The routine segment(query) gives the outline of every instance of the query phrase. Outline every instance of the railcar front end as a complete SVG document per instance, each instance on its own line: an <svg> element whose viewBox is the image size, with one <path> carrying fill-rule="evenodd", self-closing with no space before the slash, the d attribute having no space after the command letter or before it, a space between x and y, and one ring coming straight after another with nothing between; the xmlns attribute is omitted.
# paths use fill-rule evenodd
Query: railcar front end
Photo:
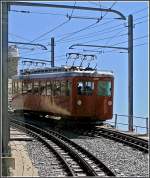
<svg viewBox="0 0 150 178"><path fill-rule="evenodd" d="M110 119L112 118L113 110L113 92L114 78L109 76L101 76L99 77L77 77L74 82L73 101L73 111L72 115L79 119L99 120L105 120Z"/></svg>

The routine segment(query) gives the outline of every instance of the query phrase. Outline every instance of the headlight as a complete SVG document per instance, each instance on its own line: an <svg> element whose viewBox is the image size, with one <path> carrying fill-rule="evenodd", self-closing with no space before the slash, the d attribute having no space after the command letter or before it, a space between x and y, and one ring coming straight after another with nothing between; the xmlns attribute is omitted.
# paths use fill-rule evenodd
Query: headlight
<svg viewBox="0 0 150 178"><path fill-rule="evenodd" d="M111 106L112 105L112 101L108 101L108 105Z"/></svg>
<svg viewBox="0 0 150 178"><path fill-rule="evenodd" d="M78 104L80 106L82 103L81 99L80 101L79 99L77 102L77 106Z"/></svg>

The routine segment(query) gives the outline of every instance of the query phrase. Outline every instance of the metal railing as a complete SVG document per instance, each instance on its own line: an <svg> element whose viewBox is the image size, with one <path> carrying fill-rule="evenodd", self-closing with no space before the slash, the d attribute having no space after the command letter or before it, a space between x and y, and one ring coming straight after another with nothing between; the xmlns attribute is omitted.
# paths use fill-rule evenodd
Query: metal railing
<svg viewBox="0 0 150 178"><path fill-rule="evenodd" d="M131 116L133 117L133 122L134 124L135 122L134 118L135 119L140 119L145 120L145 124L144 125L146 126L144 126L133 124L133 132L137 133L135 134L140 134L139 129L144 129L144 131L145 129L144 134L148 135L149 133L149 118L147 117ZM130 116L126 115L118 114L113 114L114 117L113 118L114 121L107 121L106 123L112 124L113 127L117 129L123 130L123 127L121 127L122 126L127 126L128 128L128 123L119 122L118 121L120 118L121 117L127 118L127 122L128 122L128 117ZM120 127L119 126L119 125L122 125Z"/></svg>

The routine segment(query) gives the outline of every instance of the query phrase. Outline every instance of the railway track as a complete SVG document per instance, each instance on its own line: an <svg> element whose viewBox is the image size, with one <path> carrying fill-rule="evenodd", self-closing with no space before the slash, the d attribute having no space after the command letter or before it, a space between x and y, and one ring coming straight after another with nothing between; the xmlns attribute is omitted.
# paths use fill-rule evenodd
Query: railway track
<svg viewBox="0 0 150 178"><path fill-rule="evenodd" d="M93 128L95 129L91 128L93 129L88 129L84 130L84 129L79 133L81 133L86 136L95 137L100 137L102 136L109 139L122 143L135 149L137 149L145 153L148 153L149 148L148 141L134 136L117 131L115 131L111 129L102 128L98 127Z"/></svg>
<svg viewBox="0 0 150 178"><path fill-rule="evenodd" d="M29 123L25 123L17 120L11 119L11 124L22 129L28 133L35 137L41 142L51 151L56 155L67 173L67 176L98 176L102 177L107 176L115 176L115 175L111 170L92 154L66 137L54 131L50 130L46 130L42 128L40 128L34 125Z"/></svg>

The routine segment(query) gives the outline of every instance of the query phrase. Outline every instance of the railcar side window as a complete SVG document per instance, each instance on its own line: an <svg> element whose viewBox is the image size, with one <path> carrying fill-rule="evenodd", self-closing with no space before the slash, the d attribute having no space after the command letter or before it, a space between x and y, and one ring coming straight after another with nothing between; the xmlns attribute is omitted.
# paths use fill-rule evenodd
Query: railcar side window
<svg viewBox="0 0 150 178"><path fill-rule="evenodd" d="M71 82L67 80L68 81L61 81L61 96L70 96L71 92Z"/></svg>
<svg viewBox="0 0 150 178"><path fill-rule="evenodd" d="M49 95L47 96L52 95L52 82L48 81L47 81L47 92L46 90L47 93L45 94Z"/></svg>
<svg viewBox="0 0 150 178"><path fill-rule="evenodd" d="M17 94L18 92L18 82L16 81L14 81L13 86L13 94Z"/></svg>
<svg viewBox="0 0 150 178"><path fill-rule="evenodd" d="M53 95L56 96L60 96L61 90L61 88L60 81L55 81L54 84L53 91Z"/></svg>
<svg viewBox="0 0 150 178"><path fill-rule="evenodd" d="M70 96L71 92L71 81L68 81L67 79L66 84L66 96Z"/></svg>
<svg viewBox="0 0 150 178"><path fill-rule="evenodd" d="M111 81L99 81L98 84L98 96L111 96Z"/></svg>
<svg viewBox="0 0 150 178"><path fill-rule="evenodd" d="M28 88L27 92L28 94L32 94L32 89L33 83L31 82L28 83Z"/></svg>
<svg viewBox="0 0 150 178"><path fill-rule="evenodd" d="M18 81L18 93L21 94L22 94L22 81Z"/></svg>
<svg viewBox="0 0 150 178"><path fill-rule="evenodd" d="M33 88L33 94L38 94L39 90L39 82L38 81L34 81Z"/></svg>
<svg viewBox="0 0 150 178"><path fill-rule="evenodd" d="M78 95L88 95L86 96L92 95L94 88L94 83L91 81L80 81L80 83L79 81L77 85Z"/></svg>
<svg viewBox="0 0 150 178"><path fill-rule="evenodd" d="M27 93L28 89L28 83L24 81L23 82L22 88L23 86L22 91L23 94Z"/></svg>
<svg viewBox="0 0 150 178"><path fill-rule="evenodd" d="M61 96L66 96L66 82L65 81L61 81Z"/></svg>
<svg viewBox="0 0 150 178"><path fill-rule="evenodd" d="M40 84L40 90L39 88L40 92L40 95L46 95L46 81L41 81Z"/></svg>

